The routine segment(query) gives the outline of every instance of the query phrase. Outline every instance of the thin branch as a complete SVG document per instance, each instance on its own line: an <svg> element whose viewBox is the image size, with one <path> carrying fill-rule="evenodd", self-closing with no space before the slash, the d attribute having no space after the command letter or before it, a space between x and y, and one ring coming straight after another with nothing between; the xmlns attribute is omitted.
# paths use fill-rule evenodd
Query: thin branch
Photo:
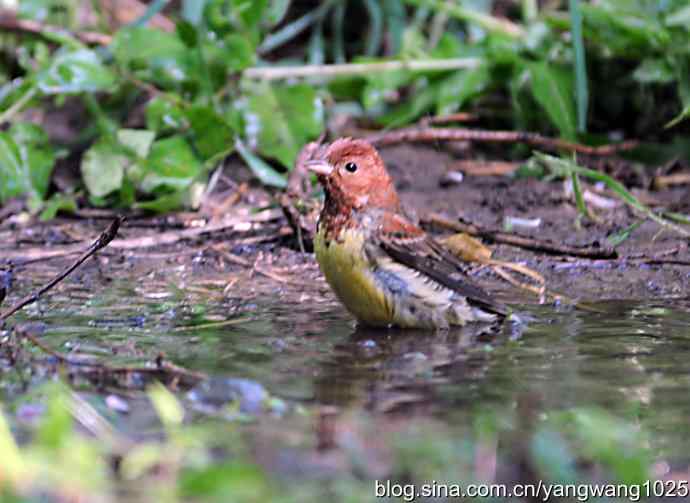
<svg viewBox="0 0 690 503"><path fill-rule="evenodd" d="M76 261L38 290L26 296L7 311L0 315L0 322L5 320L26 306L31 304L39 300L41 296L54 287L75 270L88 259L111 242L115 237L124 218L118 216L110 225L99 237Z"/></svg>
<svg viewBox="0 0 690 503"><path fill-rule="evenodd" d="M478 67L481 63L481 58L457 58L455 59L421 60L399 61L389 61L369 63L332 64L320 65L251 67L245 70L243 76L250 79L274 80L303 77L328 77L366 75L373 73L404 70L420 72L429 71L444 71L462 69L470 69Z"/></svg>
<svg viewBox="0 0 690 503"><path fill-rule="evenodd" d="M432 214L424 221L457 232L464 232L470 235L486 239L498 243L505 244L521 248L553 255L561 255L581 257L592 259L617 259L617 252L613 248L594 246L572 246L558 243L548 240L541 240L509 233L482 228L476 224L460 221L453 221L436 214Z"/></svg>
<svg viewBox="0 0 690 503"><path fill-rule="evenodd" d="M605 156L634 148L638 145L637 141L632 140L610 145L605 145L594 147L575 143L560 139L545 137L536 133L521 131L496 131L475 129L453 128L408 128L374 134L364 139L377 146L381 146L399 143L414 142L459 141L474 141L511 143L520 142L535 146L546 147L552 149L562 149L584 154Z"/></svg>
<svg viewBox="0 0 690 503"><path fill-rule="evenodd" d="M0 11L0 30L34 34L42 37L51 38L46 36L47 33L60 33L67 34L86 44L95 45L109 45L112 41L112 35L89 31L77 32L69 32L61 28L41 23L37 21L25 19L18 19L13 14Z"/></svg>
<svg viewBox="0 0 690 503"><path fill-rule="evenodd" d="M37 86L32 86L15 102L4 112L0 116L0 126L11 119L16 113L20 112L25 105L37 94Z"/></svg>

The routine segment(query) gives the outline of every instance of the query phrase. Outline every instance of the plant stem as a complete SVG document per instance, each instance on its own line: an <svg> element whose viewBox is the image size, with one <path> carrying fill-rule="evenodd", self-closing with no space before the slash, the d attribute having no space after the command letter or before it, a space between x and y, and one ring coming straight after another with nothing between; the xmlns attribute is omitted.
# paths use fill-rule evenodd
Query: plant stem
<svg viewBox="0 0 690 503"><path fill-rule="evenodd" d="M502 34L514 38L519 38L524 36L525 32L523 28L507 19L503 19L488 15L481 12L463 7L454 2L439 0L404 0L408 3L417 6L427 6L438 11L445 12L452 17L465 21L474 23L486 30L490 32Z"/></svg>
<svg viewBox="0 0 690 503"><path fill-rule="evenodd" d="M301 77L328 77L366 75L375 72L380 72L404 70L421 72L426 71L444 71L460 69L470 69L478 67L481 63L481 58L457 58L451 59L396 61L388 61L380 62L322 65L254 67L245 70L242 76L251 79L274 80Z"/></svg>
<svg viewBox="0 0 690 503"><path fill-rule="evenodd" d="M37 91L37 87L33 84L17 101L4 112L0 116L0 125L4 124L5 122L10 121L13 116L17 113L36 95Z"/></svg>

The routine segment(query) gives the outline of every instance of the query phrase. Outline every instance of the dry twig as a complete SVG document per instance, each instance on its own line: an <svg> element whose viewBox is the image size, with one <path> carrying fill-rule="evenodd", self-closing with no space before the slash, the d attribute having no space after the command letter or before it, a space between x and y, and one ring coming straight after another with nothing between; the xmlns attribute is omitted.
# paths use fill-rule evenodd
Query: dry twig
<svg viewBox="0 0 690 503"><path fill-rule="evenodd" d="M617 258L616 250L608 247L590 246L573 246L557 243L547 240L542 240L505 232L486 229L472 223L450 220L437 214L431 214L424 222L435 225L457 232L462 232L498 243L505 244L552 255L564 255L595 259L612 259Z"/></svg>
<svg viewBox="0 0 690 503"><path fill-rule="evenodd" d="M112 36L110 35L91 31L69 32L62 28L44 24L34 20L24 19L19 19L11 12L0 10L0 30L22 33L28 33L46 38L46 33L66 33L84 43L94 45L109 45L112 41Z"/></svg>
<svg viewBox="0 0 690 503"><path fill-rule="evenodd" d="M93 255L106 246L114 239L124 218L120 217L113 221L110 225L89 248L80 255L77 260L38 290L26 296L7 311L0 315L0 323L24 307L33 303L40 299L41 296L53 288Z"/></svg>
<svg viewBox="0 0 690 503"><path fill-rule="evenodd" d="M637 146L638 141L627 141L617 144L594 147L579 144L556 138L545 137L536 133L521 131L498 131L457 128L408 128L374 134L366 137L369 142L377 146L383 146L397 143L412 142L459 141L505 142L510 143L519 142L551 149L562 149L589 155L610 155L622 151L629 150Z"/></svg>

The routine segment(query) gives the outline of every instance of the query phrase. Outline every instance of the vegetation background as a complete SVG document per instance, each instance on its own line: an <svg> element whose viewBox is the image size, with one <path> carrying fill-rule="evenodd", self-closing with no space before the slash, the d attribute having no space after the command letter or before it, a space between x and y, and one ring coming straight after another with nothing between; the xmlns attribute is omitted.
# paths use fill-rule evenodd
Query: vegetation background
<svg viewBox="0 0 690 503"><path fill-rule="evenodd" d="M215 168L239 157L259 184L271 190L283 189L301 146L325 132L334 137L353 124L362 129L391 129L410 125L425 117L465 112L475 119L471 126L492 130L532 131L592 146L636 139L640 147L625 154L637 170L648 170L670 162L690 163L690 4L685 0L464 0L326 0L321 2L280 0L192 0L172 1L0 0L0 205L20 198L30 214L46 219L87 206L162 212L197 207ZM47 404L38 421L22 426L0 419L0 501L276 501L373 501L371 480L381 474L366 447L386 443L391 461L384 476L406 482L474 482L473 454L500 441L514 447L504 460L521 476L566 483L611 481L642 484L656 473L648 433L630 418L636 411L615 416L594 407L555 412L521 430L524 418L514 410L478 410L465 434L417 423L414 432L392 430L384 436L355 439L345 455L349 471L325 482L311 473L297 484L256 464L241 430L221 419L190 425L180 401L163 387L154 386L143 399L155 412L161 428L144 440L133 444L108 425L108 411L98 410L72 389L53 383L25 398ZM579 167L567 156L540 158L557 176L585 176L605 183L630 205L640 204L613 177ZM532 153L525 145L509 144L499 154L508 159L525 159ZM269 396L267 408L277 414L285 405ZM640 205L650 218L663 218Z"/></svg>
<svg viewBox="0 0 690 503"><path fill-rule="evenodd" d="M239 155L262 184L281 188L300 148L326 130L337 133L338 117L347 116L371 127L393 128L410 124L424 116L467 112L478 118L477 128L537 131L592 145L633 138L645 144L633 154L636 160L657 165L674 158L689 159L686 119L690 113L690 6L683 0L516 1L364 0L314 2L215 0L140 3L135 1L3 0L0 68L0 202L26 195L32 212L42 211L43 218L84 205L137 208L159 212L197 205L211 171L231 155ZM62 169L80 170L78 178L67 184L51 183L51 174ZM327 66L312 67L312 77L299 78L299 67L334 63L347 65L336 75ZM525 147L507 148L507 156L526 156ZM400 62L396 70L381 71L380 62ZM285 68L284 77L273 79L267 69Z"/></svg>

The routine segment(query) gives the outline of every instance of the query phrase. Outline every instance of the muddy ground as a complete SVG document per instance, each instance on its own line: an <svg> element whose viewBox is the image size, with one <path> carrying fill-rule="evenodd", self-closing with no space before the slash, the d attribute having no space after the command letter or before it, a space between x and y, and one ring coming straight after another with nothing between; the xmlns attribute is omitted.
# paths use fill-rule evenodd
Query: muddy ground
<svg viewBox="0 0 690 503"><path fill-rule="evenodd" d="M199 213L184 213L161 217L130 214L117 240L101 253L100 270L105 274L116 274L118 268L145 270L163 263L189 265L204 276L235 271L262 279L259 283L295 285L294 295L322 295L333 300L311 255L300 252L293 232L271 195L252 185L250 175L243 166L230 162ZM382 149L382 153L409 213L424 223L429 215L437 213L453 220L458 217L491 229L501 230L506 218L542 219L537 228L515 227L512 232L565 244L607 246L607 238L642 218L605 190L585 185L604 199L612 208L592 208L597 220L580 219L572 196L567 196L564 181L542 181L535 178L465 175L460 183L449 184L444 182L457 156L441 146L402 145ZM494 251L493 258L522 264L541 273L550 289L580 300L617 299L641 299L687 296L690 279L690 267L666 262L690 262L687 239L647 219L617 249L620 258L613 260L598 260L548 255L510 246L487 243ZM40 263L47 260L53 267L68 263L74 256L67 253L83 249L106 226L113 212L85 209L76 216L61 217L46 223L7 212L0 226L0 265L13 265L21 270L17 278L45 268ZM643 202L660 204L673 211L690 212L690 194L687 185L661 191L633 190ZM478 272L479 280L486 288L498 292L508 302L537 302L536 296L510 286L485 269ZM450 233L433 226L428 229L438 235ZM269 209L256 213L256 207ZM229 280L227 292L234 287Z"/></svg>

